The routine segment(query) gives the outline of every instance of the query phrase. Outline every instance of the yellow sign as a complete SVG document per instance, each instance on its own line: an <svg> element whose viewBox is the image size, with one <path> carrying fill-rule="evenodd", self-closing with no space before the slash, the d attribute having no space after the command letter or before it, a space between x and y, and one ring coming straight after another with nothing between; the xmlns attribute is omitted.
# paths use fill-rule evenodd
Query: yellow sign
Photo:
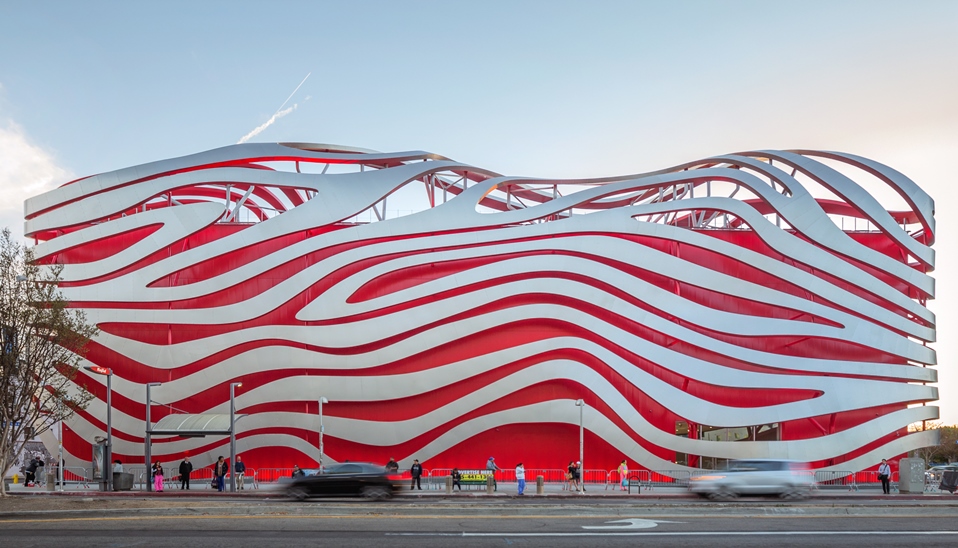
<svg viewBox="0 0 958 548"><path fill-rule="evenodd" d="M460 478L464 481L486 481L486 476L483 474L463 474Z"/></svg>

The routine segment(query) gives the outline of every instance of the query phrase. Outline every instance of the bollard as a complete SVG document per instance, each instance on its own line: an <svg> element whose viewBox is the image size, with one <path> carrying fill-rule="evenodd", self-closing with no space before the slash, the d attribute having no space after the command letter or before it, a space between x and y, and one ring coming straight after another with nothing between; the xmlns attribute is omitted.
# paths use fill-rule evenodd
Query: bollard
<svg viewBox="0 0 958 548"><path fill-rule="evenodd" d="M493 494L494 490L494 479L492 475L491 474L486 476L486 486L487 494Z"/></svg>
<svg viewBox="0 0 958 548"><path fill-rule="evenodd" d="M14 484L18 484L19 482L19 476L18 474L14 474L13 477L13 482Z"/></svg>
<svg viewBox="0 0 958 548"><path fill-rule="evenodd" d="M446 479L445 486L446 494L452 494L453 488L453 481L452 476L447 476Z"/></svg>
<svg viewBox="0 0 958 548"><path fill-rule="evenodd" d="M536 479L536 495L544 495L544 478L542 475L538 475Z"/></svg>

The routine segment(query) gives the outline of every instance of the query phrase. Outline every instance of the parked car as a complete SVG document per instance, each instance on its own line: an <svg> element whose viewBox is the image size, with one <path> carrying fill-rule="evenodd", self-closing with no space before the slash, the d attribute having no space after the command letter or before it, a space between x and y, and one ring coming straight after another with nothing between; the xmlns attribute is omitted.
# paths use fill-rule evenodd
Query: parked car
<svg viewBox="0 0 958 548"><path fill-rule="evenodd" d="M727 469L697 476L690 478L689 491L711 499L733 498L742 495L777 495L783 498L802 498L808 495L814 483L814 478L806 464L788 460L755 459L730 461Z"/></svg>
<svg viewBox="0 0 958 548"><path fill-rule="evenodd" d="M938 465L930 467L927 471L933 472L956 471L958 471L958 465L954 464L950 464L948 465Z"/></svg>
<svg viewBox="0 0 958 548"><path fill-rule="evenodd" d="M299 500L320 496L361 496L371 499L385 499L391 497L394 491L400 489L400 476L387 474L382 465L367 463L345 463L328 466L320 473L314 470L312 474L294 478L287 483L286 491L289 497Z"/></svg>

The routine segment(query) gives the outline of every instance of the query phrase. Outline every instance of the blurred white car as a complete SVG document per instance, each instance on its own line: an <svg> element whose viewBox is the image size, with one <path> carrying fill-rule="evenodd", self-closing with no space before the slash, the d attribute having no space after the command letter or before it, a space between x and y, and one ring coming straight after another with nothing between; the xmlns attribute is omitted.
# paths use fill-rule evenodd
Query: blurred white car
<svg viewBox="0 0 958 548"><path fill-rule="evenodd" d="M805 463L786 460L754 459L730 461L727 469L695 476L690 479L689 491L713 499L725 499L743 495L775 495L785 498L803 498L808 495L814 484L814 475Z"/></svg>

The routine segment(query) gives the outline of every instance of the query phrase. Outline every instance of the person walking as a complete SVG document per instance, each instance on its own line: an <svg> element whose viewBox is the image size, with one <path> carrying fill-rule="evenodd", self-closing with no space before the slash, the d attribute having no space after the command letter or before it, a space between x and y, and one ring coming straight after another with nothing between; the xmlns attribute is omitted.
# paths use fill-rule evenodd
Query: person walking
<svg viewBox="0 0 958 548"><path fill-rule="evenodd" d="M190 461L188 456L185 456L183 461L179 465L180 483L181 481L181 490L190 490L190 478L193 467L192 463Z"/></svg>
<svg viewBox="0 0 958 548"><path fill-rule="evenodd" d="M156 492L163 492L164 471L160 462L156 461L153 466L153 470L154 488Z"/></svg>
<svg viewBox="0 0 958 548"><path fill-rule="evenodd" d="M496 464L494 457L490 456L486 464L486 469L491 475L493 479L494 489L497 492L497 484L495 472L501 470Z"/></svg>
<svg viewBox="0 0 958 548"><path fill-rule="evenodd" d="M618 471L620 483L620 490L625 491L628 479L627 479L629 471L626 460L623 460L618 467Z"/></svg>
<svg viewBox="0 0 958 548"><path fill-rule="evenodd" d="M461 474L458 468L453 468L451 472L451 476L453 483L454 488L458 486L460 492L461 490Z"/></svg>
<svg viewBox="0 0 958 548"><path fill-rule="evenodd" d="M234 465L234 470L236 485L236 489L244 490L244 482L246 466L243 462L241 456L237 456L236 461ZM320 464L320 470L321 468L321 462Z"/></svg>
<svg viewBox="0 0 958 548"><path fill-rule="evenodd" d="M219 456L214 467L214 475L218 491L222 493L225 489L225 476L229 471L229 463L225 461L223 456Z"/></svg>
<svg viewBox="0 0 958 548"><path fill-rule="evenodd" d="M422 467L418 460L419 459L415 459L410 471L412 479L411 484L411 490L416 489L421 490L421 485L420 480L422 473Z"/></svg>
<svg viewBox="0 0 958 548"><path fill-rule="evenodd" d="M886 459L882 459L881 463L878 468L878 477L881 482L882 486L883 494L890 495L890 483L891 469Z"/></svg>
<svg viewBox="0 0 958 548"><path fill-rule="evenodd" d="M522 462L517 464L515 471L516 477L518 484L518 495L523 496L526 483L525 478L525 472L524 467Z"/></svg>

